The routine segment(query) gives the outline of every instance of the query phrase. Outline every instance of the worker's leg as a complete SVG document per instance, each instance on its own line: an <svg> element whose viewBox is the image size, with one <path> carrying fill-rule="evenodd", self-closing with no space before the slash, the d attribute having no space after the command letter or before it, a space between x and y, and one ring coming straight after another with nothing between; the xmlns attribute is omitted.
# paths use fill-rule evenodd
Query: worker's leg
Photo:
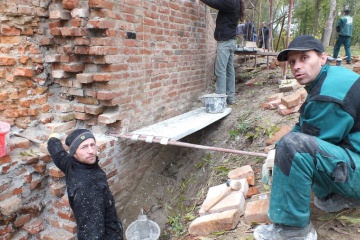
<svg viewBox="0 0 360 240"><path fill-rule="evenodd" d="M215 92L218 94L226 94L226 87L227 67L228 63L231 51L231 50L228 45L227 41L219 41L217 45L217 55L215 65L216 86Z"/></svg>
<svg viewBox="0 0 360 240"><path fill-rule="evenodd" d="M351 166L353 165L346 151L342 148L308 135L301 133L295 133L291 132L283 137L277 145L276 150L275 162L269 210L269 218L275 223L298 227L304 227L309 223L310 211L309 205L311 198L311 192L312 186L316 196L320 198L334 192L351 197L360 198L360 187L358 183L360 180L360 175L359 170L355 171ZM359 162L360 158L357 154L353 154ZM333 176L338 176L338 180Z"/></svg>
<svg viewBox="0 0 360 240"><path fill-rule="evenodd" d="M334 46L333 52L333 56L331 57L337 58L338 56L339 51L341 46L343 43L343 36L339 35L338 36L336 42Z"/></svg>
<svg viewBox="0 0 360 240"><path fill-rule="evenodd" d="M230 104L234 104L235 102L235 78L234 59L234 53L236 48L236 44L235 40L230 40L228 41L230 52L229 59L228 61L226 73L226 94L228 95L227 100L228 103Z"/></svg>
<svg viewBox="0 0 360 240"><path fill-rule="evenodd" d="M351 38L349 37L344 37L344 42L343 42L347 59L346 58L347 63L351 63L351 50L350 52Z"/></svg>

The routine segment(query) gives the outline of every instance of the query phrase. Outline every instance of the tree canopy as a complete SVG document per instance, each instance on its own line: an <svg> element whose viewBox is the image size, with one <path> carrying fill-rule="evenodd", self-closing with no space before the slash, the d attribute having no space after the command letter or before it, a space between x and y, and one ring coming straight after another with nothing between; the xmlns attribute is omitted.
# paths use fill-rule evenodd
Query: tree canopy
<svg viewBox="0 0 360 240"><path fill-rule="evenodd" d="M335 28L339 19L342 15L344 9L351 9L350 16L353 16L353 28L352 45L357 45L360 41L360 15L356 14L360 11L360 1L356 0L293 0L293 4L290 34L291 38L305 34L311 34L322 40L325 46L329 45L333 46L335 42L337 34ZM290 0L272 0L272 10L273 14L272 19L273 49L277 50L285 47L286 43L286 38L288 27L288 16L290 4ZM252 9L247 8L247 15L254 17L253 21L258 24L257 29L261 28L260 23L264 21L269 23L270 17L270 0L258 0Z"/></svg>

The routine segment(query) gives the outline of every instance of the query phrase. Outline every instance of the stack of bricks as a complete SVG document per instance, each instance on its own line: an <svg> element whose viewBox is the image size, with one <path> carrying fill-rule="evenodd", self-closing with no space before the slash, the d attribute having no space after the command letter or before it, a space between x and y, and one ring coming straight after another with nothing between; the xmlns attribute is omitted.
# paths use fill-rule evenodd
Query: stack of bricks
<svg viewBox="0 0 360 240"><path fill-rule="evenodd" d="M239 181L241 184L241 190L232 190L209 209L210 204L225 191L230 187L225 184L218 185L210 188L204 201L199 211L199 217L192 222L189 227L189 233L194 236L205 236L211 233L216 232L230 230L236 228L240 221L240 217L244 214L245 220L263 220L268 221L265 216L266 216L265 207L261 213L256 208L252 207L249 211L244 199L257 195L259 191L255 184L255 175L253 170L249 164L232 170L228 174L228 178L232 181Z"/></svg>
<svg viewBox="0 0 360 240"><path fill-rule="evenodd" d="M285 116L286 115L292 114L298 111L305 100L307 96L307 93L305 89L299 85L295 79L290 80L283 80L279 88L281 93L274 94L268 97L266 102L261 105L263 109L275 110L276 109L278 113ZM289 92L286 96L284 92Z"/></svg>

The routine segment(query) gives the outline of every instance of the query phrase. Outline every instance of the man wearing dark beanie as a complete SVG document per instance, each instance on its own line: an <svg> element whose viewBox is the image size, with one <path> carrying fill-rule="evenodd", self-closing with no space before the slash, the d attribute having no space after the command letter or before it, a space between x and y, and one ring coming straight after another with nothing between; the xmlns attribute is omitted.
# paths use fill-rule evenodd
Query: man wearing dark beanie
<svg viewBox="0 0 360 240"><path fill-rule="evenodd" d="M57 133L54 133L49 136L47 147L50 154L55 164L61 171L65 173L66 179L67 190L70 206L74 213L78 229L77 236L79 240L123 240L123 229L122 224L117 215L114 199L107 182L106 173L98 166L97 148L94 135L88 129L77 129L66 138L65 143L69 148L69 153L65 151Z"/></svg>

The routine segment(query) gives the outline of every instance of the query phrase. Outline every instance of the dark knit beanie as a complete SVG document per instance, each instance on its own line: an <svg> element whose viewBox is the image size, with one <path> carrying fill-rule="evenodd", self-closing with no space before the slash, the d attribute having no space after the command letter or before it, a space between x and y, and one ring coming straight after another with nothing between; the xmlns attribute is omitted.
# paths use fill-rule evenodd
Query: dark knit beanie
<svg viewBox="0 0 360 240"><path fill-rule="evenodd" d="M94 136L89 130L85 129L78 129L76 130L75 130L66 138L65 143L69 148L69 153L72 157L74 155L78 147L81 143L87 139L92 138L95 140L95 138Z"/></svg>

